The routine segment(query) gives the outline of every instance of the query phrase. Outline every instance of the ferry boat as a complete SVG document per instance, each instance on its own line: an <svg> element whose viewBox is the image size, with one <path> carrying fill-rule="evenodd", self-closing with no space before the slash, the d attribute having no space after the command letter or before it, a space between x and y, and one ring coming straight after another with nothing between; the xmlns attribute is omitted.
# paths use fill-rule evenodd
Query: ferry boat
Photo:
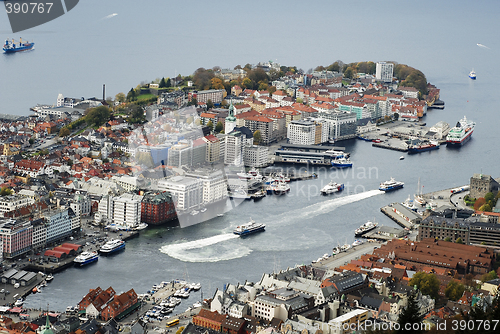
<svg viewBox="0 0 500 334"><path fill-rule="evenodd" d="M404 184L403 182L397 181L396 182L394 178L392 178L388 181L386 181L380 184L379 189L380 190L386 192L387 192L403 188Z"/></svg>
<svg viewBox="0 0 500 334"><path fill-rule="evenodd" d="M456 126L451 129L448 134L446 138L446 142L448 146L460 146L467 142L470 139L475 127L475 122L469 121L464 115L464 118L457 122Z"/></svg>
<svg viewBox="0 0 500 334"><path fill-rule="evenodd" d="M472 70L469 74L469 78L473 80L476 80L476 73L473 68Z"/></svg>
<svg viewBox="0 0 500 334"><path fill-rule="evenodd" d="M332 159L347 158L348 158L350 154L343 151L337 150L329 150L325 151L325 154L328 154Z"/></svg>
<svg viewBox="0 0 500 334"><path fill-rule="evenodd" d="M82 266L98 261L98 253L94 251L95 252L84 252L79 255L75 258L73 262L78 266Z"/></svg>
<svg viewBox="0 0 500 334"><path fill-rule="evenodd" d="M334 193L340 191L344 189L344 184L339 184L335 182L332 181L326 185L321 189L321 193L322 195L326 195Z"/></svg>
<svg viewBox="0 0 500 334"><path fill-rule="evenodd" d="M339 158L332 160L332 166L334 167L341 168L345 168L352 167L352 163L350 160L350 159L343 157L344 158Z"/></svg>
<svg viewBox="0 0 500 334"><path fill-rule="evenodd" d="M107 242L100 248L99 252L102 254L111 254L115 252L119 251L125 248L125 242L121 240L117 239L114 239Z"/></svg>
<svg viewBox="0 0 500 334"><path fill-rule="evenodd" d="M259 223L254 222L256 221L250 220L250 222L246 224L239 226L235 229L234 229L233 233L238 235L243 236L254 233L264 231L265 229L265 224Z"/></svg>
<svg viewBox="0 0 500 334"><path fill-rule="evenodd" d="M24 51L28 51L33 49L34 48L34 44L32 41L31 43L27 42L23 42L21 38L20 39L19 43L16 44L15 40L13 39L12 38L12 42L8 40L7 39L3 47L3 51L8 54L10 53L14 53Z"/></svg>
<svg viewBox="0 0 500 334"><path fill-rule="evenodd" d="M375 222L367 221L369 222L365 223L355 230L355 236L357 237L361 236L370 231L374 229L378 226L378 223L373 223Z"/></svg>
<svg viewBox="0 0 500 334"><path fill-rule="evenodd" d="M428 141L430 142L425 142L417 144L412 145L408 145L408 154L414 154L423 152L427 151L436 150L440 148L440 144L434 141Z"/></svg>

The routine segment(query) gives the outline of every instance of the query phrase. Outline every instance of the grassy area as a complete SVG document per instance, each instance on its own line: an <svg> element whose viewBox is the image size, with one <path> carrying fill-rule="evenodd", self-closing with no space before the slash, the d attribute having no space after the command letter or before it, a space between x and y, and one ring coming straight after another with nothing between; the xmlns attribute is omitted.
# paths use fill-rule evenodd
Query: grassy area
<svg viewBox="0 0 500 334"><path fill-rule="evenodd" d="M85 127L73 134L73 136L76 136L84 132L89 126L87 126Z"/></svg>
<svg viewBox="0 0 500 334"><path fill-rule="evenodd" d="M138 101L144 100L148 100L156 96L153 94L141 94L143 95L139 95L137 98Z"/></svg>

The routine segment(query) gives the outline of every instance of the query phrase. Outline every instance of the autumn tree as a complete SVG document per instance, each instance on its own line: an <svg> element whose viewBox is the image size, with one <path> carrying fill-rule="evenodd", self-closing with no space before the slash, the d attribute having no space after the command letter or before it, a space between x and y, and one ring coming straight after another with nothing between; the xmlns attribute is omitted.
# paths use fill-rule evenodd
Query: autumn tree
<svg viewBox="0 0 500 334"><path fill-rule="evenodd" d="M59 137L65 137L69 136L71 132L70 131L67 127L63 127L59 132Z"/></svg>
<svg viewBox="0 0 500 334"><path fill-rule="evenodd" d="M253 89L253 84L252 80L251 80L247 77L243 79L242 84L243 88L252 89Z"/></svg>
<svg viewBox="0 0 500 334"><path fill-rule="evenodd" d="M261 132L260 130L256 130L253 134L254 142L255 145L259 145L261 143L262 135L261 137Z"/></svg>
<svg viewBox="0 0 500 334"><path fill-rule="evenodd" d="M414 274L408 285L410 286L414 286L416 285L419 290L425 295L430 295L434 299L438 299L438 293L440 285L440 281L438 279L435 274L431 273L427 274L424 272L419 272Z"/></svg>
<svg viewBox="0 0 500 334"><path fill-rule="evenodd" d="M108 121L110 117L110 110L108 107L104 106L100 106L98 107L92 108L89 112L85 117L85 120L88 125L97 127L102 125Z"/></svg>
<svg viewBox="0 0 500 334"><path fill-rule="evenodd" d="M450 281L445 289L445 296L449 299L455 301L456 301L462 297L464 290L465 292L465 286L453 280L451 281Z"/></svg>
<svg viewBox="0 0 500 334"><path fill-rule="evenodd" d="M212 121L210 119L206 125L208 128L209 126L211 133L213 130L214 126Z"/></svg>
<svg viewBox="0 0 500 334"><path fill-rule="evenodd" d="M225 88L223 83L221 79L216 77L215 77L211 79L211 88L214 89L223 89Z"/></svg>
<svg viewBox="0 0 500 334"><path fill-rule="evenodd" d="M12 194L12 190L10 188L6 187L2 187L0 191L0 196L7 196Z"/></svg>
<svg viewBox="0 0 500 334"><path fill-rule="evenodd" d="M122 103L125 102L126 98L125 94L121 92L115 95L115 101Z"/></svg>
<svg viewBox="0 0 500 334"><path fill-rule="evenodd" d="M204 68L199 68L194 72L193 77L193 81L194 85L198 90L202 90L209 89L211 85L211 79L215 76L212 70L207 70Z"/></svg>
<svg viewBox="0 0 500 334"><path fill-rule="evenodd" d="M350 79L354 78L355 74L355 72L353 68L349 66L350 67L347 67L343 74L344 77Z"/></svg>
<svg viewBox="0 0 500 334"><path fill-rule="evenodd" d="M483 197L481 197L477 199L474 204L474 210L479 210L479 208L485 204L486 204L486 199Z"/></svg>

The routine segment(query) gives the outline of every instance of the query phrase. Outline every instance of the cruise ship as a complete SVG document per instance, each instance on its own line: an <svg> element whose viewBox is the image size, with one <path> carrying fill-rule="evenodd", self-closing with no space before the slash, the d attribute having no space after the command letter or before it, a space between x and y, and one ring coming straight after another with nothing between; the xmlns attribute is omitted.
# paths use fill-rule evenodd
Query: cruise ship
<svg viewBox="0 0 500 334"><path fill-rule="evenodd" d="M321 189L321 193L322 195L326 195L334 193L340 191L344 189L344 184L339 184L335 182L332 181L326 185Z"/></svg>
<svg viewBox="0 0 500 334"><path fill-rule="evenodd" d="M456 126L451 129L448 134L446 138L446 142L448 146L460 146L467 142L470 139L475 127L475 122L469 121L464 115L464 118L457 122Z"/></svg>
<svg viewBox="0 0 500 334"><path fill-rule="evenodd" d="M82 266L98 261L98 253L94 251L95 252L84 252L79 255L75 258L73 262L78 266Z"/></svg>
<svg viewBox="0 0 500 334"><path fill-rule="evenodd" d="M125 242L121 240L117 239L115 239L109 241L102 246L99 251L102 254L111 254L121 250L125 248Z"/></svg>
<svg viewBox="0 0 500 334"><path fill-rule="evenodd" d="M251 220L249 223L239 226L232 233L242 236L258 232L266 230L265 229L265 224L259 223L254 222L256 221Z"/></svg>
<svg viewBox="0 0 500 334"><path fill-rule="evenodd" d="M373 223L375 222L367 221L369 222L365 223L355 230L355 236L357 237L361 236L370 231L374 229L378 226L378 223Z"/></svg>
<svg viewBox="0 0 500 334"><path fill-rule="evenodd" d="M404 184L403 182L397 181L396 182L394 178L392 178L388 181L386 181L380 184L379 189L380 190L386 192L387 192L403 188Z"/></svg>

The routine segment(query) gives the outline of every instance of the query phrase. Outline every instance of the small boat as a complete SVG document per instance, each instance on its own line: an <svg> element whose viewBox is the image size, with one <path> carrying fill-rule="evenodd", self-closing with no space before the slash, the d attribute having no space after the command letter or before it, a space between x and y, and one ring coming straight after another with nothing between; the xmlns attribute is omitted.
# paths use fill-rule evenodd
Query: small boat
<svg viewBox="0 0 500 334"><path fill-rule="evenodd" d="M52 274L48 274L45 278L46 283L47 282L51 282L53 279L54 278Z"/></svg>
<svg viewBox="0 0 500 334"><path fill-rule="evenodd" d="M400 156L399 160L404 160L406 158L404 156Z"/></svg>
<svg viewBox="0 0 500 334"><path fill-rule="evenodd" d="M194 216L195 215L199 214L199 211L195 210L194 210L190 212L190 215Z"/></svg>
<svg viewBox="0 0 500 334"><path fill-rule="evenodd" d="M472 70L469 74L469 78L473 80L476 80L476 73L473 68Z"/></svg>
<svg viewBox="0 0 500 334"><path fill-rule="evenodd" d="M35 286L32 290L33 293L37 293L38 292L38 288Z"/></svg>
<svg viewBox="0 0 500 334"><path fill-rule="evenodd" d="M17 299L15 303L13 304L18 307L22 306L24 302L22 298L18 298L20 299Z"/></svg>
<svg viewBox="0 0 500 334"><path fill-rule="evenodd" d="M136 225L132 228L132 229L137 231L145 229L149 226L148 225L147 223L140 223Z"/></svg>
<svg viewBox="0 0 500 334"><path fill-rule="evenodd" d="M331 182L324 186L320 191L322 195L326 195L334 193L340 191L344 189L344 184L339 184L335 182L331 181Z"/></svg>
<svg viewBox="0 0 500 334"><path fill-rule="evenodd" d="M359 239L357 239L353 242L352 246L354 247L360 245L364 243L364 241Z"/></svg>
<svg viewBox="0 0 500 334"><path fill-rule="evenodd" d="M222 217L225 215L221 213L220 213L216 215L218 216L216 217Z"/></svg>
<svg viewBox="0 0 500 334"><path fill-rule="evenodd" d="M207 210L207 208L201 208L200 211L202 213L206 212Z"/></svg>
<svg viewBox="0 0 500 334"><path fill-rule="evenodd" d="M367 221L369 222L365 223L355 230L355 236L357 237L361 236L370 231L374 229L378 226L378 223L373 223L375 222Z"/></svg>

